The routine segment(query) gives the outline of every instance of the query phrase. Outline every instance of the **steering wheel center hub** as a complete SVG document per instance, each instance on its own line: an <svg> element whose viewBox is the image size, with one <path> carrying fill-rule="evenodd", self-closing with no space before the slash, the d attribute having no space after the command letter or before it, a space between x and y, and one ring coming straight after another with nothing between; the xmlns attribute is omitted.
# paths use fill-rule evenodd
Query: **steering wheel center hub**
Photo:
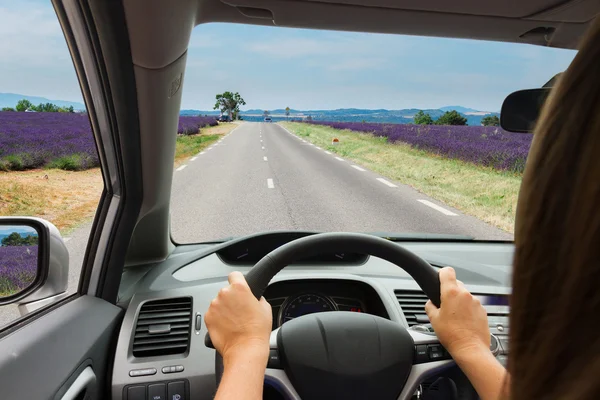
<svg viewBox="0 0 600 400"><path fill-rule="evenodd" d="M412 368L414 353L414 343L412 338L402 326L389 320L371 315L346 312L331 312L306 315L283 324L278 334L277 342L282 364L290 380L302 398L321 399L341 398L345 399L362 398L394 399L398 397Z"/></svg>

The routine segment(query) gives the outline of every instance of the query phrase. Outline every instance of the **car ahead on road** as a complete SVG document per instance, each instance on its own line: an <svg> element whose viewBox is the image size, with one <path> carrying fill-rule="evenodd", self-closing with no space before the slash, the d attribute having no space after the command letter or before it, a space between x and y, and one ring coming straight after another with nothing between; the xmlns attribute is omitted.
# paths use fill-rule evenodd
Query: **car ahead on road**
<svg viewBox="0 0 600 400"><path fill-rule="evenodd" d="M268 122L268 123L272 122L272 118L270 117L265 117L264 120L264 122Z"/></svg>
<svg viewBox="0 0 600 400"><path fill-rule="evenodd" d="M265 393L273 399L355 398L369 388L378 388L366 398L412 399L438 379L452 379L466 399L478 397L430 329L423 307L428 298L440 305L438 269L452 265L465 286L475 291L491 315L492 353L506 362L509 307L510 273L514 250L512 241L476 241L470 236L433 233L325 233L295 229L261 232L265 217L250 226L251 234L187 245L173 241L170 228L172 187L178 183L173 177L175 137L190 35L194 25L223 21L244 24L470 38L574 48L588 24L575 22L570 8L557 8L538 22L531 16L555 6L551 0L540 0L534 8L525 2L513 4L507 13L501 1L482 8L467 0L454 1L448 8L424 1L417 11L399 1L388 7L385 2L295 2L291 12L287 1L245 0L240 7L216 0L167 1L95 0L80 2L52 0L78 76L100 158L105 187L93 222L76 294L67 295L68 253L57 227L42 219L29 217L0 217L0 233L7 244L0 247L0 257L12 252L27 261L28 281L20 289L0 295L0 305L17 305L24 317L0 329L0 386L3 399L87 399L91 400L212 399L222 373L222 360L205 337L207 330L202 318L232 269L246 273L255 295L265 297L274 311L270 359L265 374ZM237 204L247 214L266 209L268 217L308 215L315 227L330 221L327 213L314 216L311 204L292 210L285 204L272 205L279 191L273 191L257 200ZM300 162L305 154L311 164L318 150L284 134L271 137L289 151L282 156L270 151L267 160ZM220 179L198 194L208 196L207 211L228 199L209 195L228 183L227 166L220 157L206 158ZM256 140L256 145L243 148L261 155L255 171L266 171L258 140L280 126L274 125L262 132L257 124L244 123L230 136ZM236 218L206 214L212 226L231 226L234 232L249 226ZM382 182L391 190L395 185L374 179L364 184L369 192ZM233 146L229 136L224 145L214 146L209 155ZM349 204L333 198L328 213ZM392 376L380 373L383 363L393 366ZM380 194L385 207L395 208L396 203ZM556 27L550 43L545 38L548 27ZM291 166L278 179L299 172ZM327 170L341 164L330 158ZM267 191L279 182L268 179ZM370 206L356 198L363 211ZM243 179L248 179L248 169L242 169ZM344 185L337 181L326 190ZM325 342L323 337L344 338ZM359 217L345 212L344 218Z"/></svg>
<svg viewBox="0 0 600 400"><path fill-rule="evenodd" d="M231 122L231 118L227 115L222 115L216 120L219 122Z"/></svg>

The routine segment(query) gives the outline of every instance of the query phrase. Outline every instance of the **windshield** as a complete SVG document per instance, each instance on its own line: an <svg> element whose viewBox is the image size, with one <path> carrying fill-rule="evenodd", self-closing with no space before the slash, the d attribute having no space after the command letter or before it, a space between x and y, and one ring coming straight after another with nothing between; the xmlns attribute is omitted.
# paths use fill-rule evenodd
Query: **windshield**
<svg viewBox="0 0 600 400"><path fill-rule="evenodd" d="M212 24L197 27L192 36L183 91L181 119L197 118L188 132L179 132L171 204L171 233L177 243L205 242L262 232L282 230L372 232L387 236L434 235L458 235L479 240L512 240L517 196L532 134L507 132L499 127L499 112L504 98L513 91L540 87L568 67L576 52L518 44L465 40ZM233 122L215 122L218 115L233 116Z"/></svg>

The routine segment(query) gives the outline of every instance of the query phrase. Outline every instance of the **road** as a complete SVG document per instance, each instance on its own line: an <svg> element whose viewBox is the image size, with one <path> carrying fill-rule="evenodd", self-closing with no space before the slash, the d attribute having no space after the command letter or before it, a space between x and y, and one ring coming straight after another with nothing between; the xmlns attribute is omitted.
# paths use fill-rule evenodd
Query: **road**
<svg viewBox="0 0 600 400"><path fill-rule="evenodd" d="M295 230L405 233L410 232L455 234L467 235L482 239L513 239L511 235L424 195L408 186L390 180L304 141L275 123L244 123L208 149L189 159L175 170L171 202L171 222L173 239L179 243L199 242L272 230ZM88 223L71 233L66 242L70 255L69 292L73 293L77 288L83 258L91 225ZM15 306L0 306L0 326L19 317Z"/></svg>
<svg viewBox="0 0 600 400"><path fill-rule="evenodd" d="M510 235L473 217L467 216L458 211L422 194L408 186L386 179L334 154L330 154L290 133L279 125L270 123L245 123L233 131L214 146L189 160L175 172L171 202L171 222L173 238L180 243L198 242L265 231L286 229L297 230L375 232L414 232L470 235L482 239L511 239Z"/></svg>

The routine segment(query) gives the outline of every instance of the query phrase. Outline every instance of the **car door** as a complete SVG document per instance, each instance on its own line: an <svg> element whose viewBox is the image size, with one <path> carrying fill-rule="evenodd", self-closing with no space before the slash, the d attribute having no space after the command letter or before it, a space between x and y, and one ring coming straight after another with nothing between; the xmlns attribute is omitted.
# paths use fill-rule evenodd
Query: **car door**
<svg viewBox="0 0 600 400"><path fill-rule="evenodd" d="M82 274L77 293L35 310L0 331L0 398L7 399L100 399L109 397L109 380L116 339L124 310L116 306L118 288L129 241L140 207L141 191L141 169L135 81L122 3L118 1L100 1L52 0L71 54L82 91L98 150L105 185L93 224L83 263ZM51 276L43 278L47 284Z"/></svg>

